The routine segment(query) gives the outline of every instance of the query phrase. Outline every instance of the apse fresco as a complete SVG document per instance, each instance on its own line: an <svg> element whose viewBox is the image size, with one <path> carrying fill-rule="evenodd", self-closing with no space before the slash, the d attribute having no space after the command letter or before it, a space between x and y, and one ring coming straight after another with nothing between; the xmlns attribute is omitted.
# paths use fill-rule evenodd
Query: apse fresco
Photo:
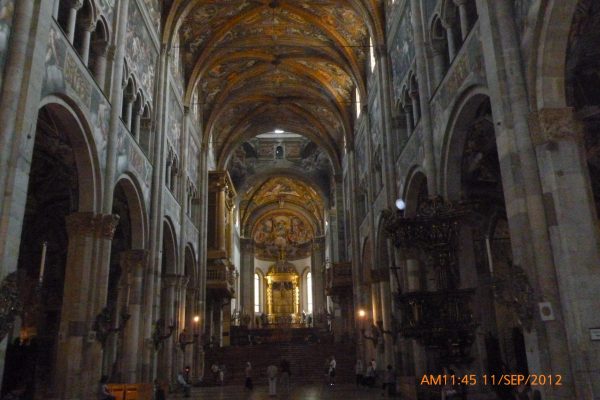
<svg viewBox="0 0 600 400"><path fill-rule="evenodd" d="M314 235L310 226L305 220L294 214L283 211L281 213L271 214L261 219L255 226L253 234L253 238L255 243L255 255L260 259L277 259L283 250L286 258L290 260L304 258L310 255L311 246L310 245Z"/></svg>
<svg viewBox="0 0 600 400"><path fill-rule="evenodd" d="M3 71L6 60L8 48L8 43L12 26L12 19L14 12L14 4L13 0L0 0L0 89L2 86L2 81Z"/></svg>
<svg viewBox="0 0 600 400"><path fill-rule="evenodd" d="M155 49L151 38L136 2L131 2L129 9L129 14L127 31L126 50L126 56L128 67L134 71L148 99L152 100L154 92L153 88L154 86L155 73L158 56L157 50Z"/></svg>

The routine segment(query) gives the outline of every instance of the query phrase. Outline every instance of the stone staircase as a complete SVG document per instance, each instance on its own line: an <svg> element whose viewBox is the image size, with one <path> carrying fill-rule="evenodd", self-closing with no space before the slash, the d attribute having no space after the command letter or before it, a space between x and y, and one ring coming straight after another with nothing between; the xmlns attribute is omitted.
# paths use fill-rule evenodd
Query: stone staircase
<svg viewBox="0 0 600 400"><path fill-rule="evenodd" d="M245 378L244 370L247 360L252 363L254 384L266 383L266 370L269 365L273 364L279 367L280 361L285 358L291 364L292 380L293 384L314 384L326 382L326 357L335 356L337 364L336 373L336 383L350 383L354 381L354 367L356 360L356 347L352 344L298 343L271 343L267 344L240 346L233 346L210 350L205 353L205 370L204 383L209 385L216 382L209 368L214 364L226 366L225 385L243 385Z"/></svg>

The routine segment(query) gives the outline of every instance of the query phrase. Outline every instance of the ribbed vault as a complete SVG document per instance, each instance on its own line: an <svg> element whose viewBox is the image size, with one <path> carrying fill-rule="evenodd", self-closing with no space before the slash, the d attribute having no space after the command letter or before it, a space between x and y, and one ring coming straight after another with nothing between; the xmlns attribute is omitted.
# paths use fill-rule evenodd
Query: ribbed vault
<svg viewBox="0 0 600 400"><path fill-rule="evenodd" d="M188 105L196 90L200 99L204 141L212 140L220 166L224 165L232 151L243 141L269 129L277 128L298 132L314 141L327 151L334 164L338 165L344 142L352 143L352 114L355 88L365 97L365 58L369 51L369 36L378 44L383 43L381 0L174 0L166 5L168 9L163 40L165 44L171 44L175 35L179 36L186 80L186 101Z"/></svg>

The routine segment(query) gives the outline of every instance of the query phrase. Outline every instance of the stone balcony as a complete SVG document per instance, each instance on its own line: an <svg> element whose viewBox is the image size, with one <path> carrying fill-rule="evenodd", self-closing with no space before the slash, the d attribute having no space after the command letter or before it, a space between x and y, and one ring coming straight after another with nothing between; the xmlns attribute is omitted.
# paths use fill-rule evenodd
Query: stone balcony
<svg viewBox="0 0 600 400"><path fill-rule="evenodd" d="M231 298L234 297L235 291L235 286L234 271L233 265L226 264L207 265L207 278L206 282L207 286L207 290L217 297Z"/></svg>
<svg viewBox="0 0 600 400"><path fill-rule="evenodd" d="M334 296L352 289L352 265L348 261L343 263L333 263L326 271L326 291L328 296Z"/></svg>

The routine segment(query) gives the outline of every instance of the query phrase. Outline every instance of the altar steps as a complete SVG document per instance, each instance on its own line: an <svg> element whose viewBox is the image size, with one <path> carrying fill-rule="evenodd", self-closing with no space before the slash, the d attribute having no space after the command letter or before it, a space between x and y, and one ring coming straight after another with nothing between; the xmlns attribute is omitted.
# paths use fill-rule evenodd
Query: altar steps
<svg viewBox="0 0 600 400"><path fill-rule="evenodd" d="M350 383L354 381L354 367L356 359L356 347L352 344L332 344L318 343L310 344L298 343L274 343L268 344L226 347L210 350L205 353L205 369L204 384L216 383L210 369L213 364L226 366L225 385L240 385L244 383L245 377L244 369L247 361L252 362L253 372L253 379L256 384L266 384L266 370L269 365L273 364L279 367L279 363L283 359L288 360L291 366L292 376L292 382L301 384L326 382L326 358L334 355L337 363L336 376L336 383Z"/></svg>

